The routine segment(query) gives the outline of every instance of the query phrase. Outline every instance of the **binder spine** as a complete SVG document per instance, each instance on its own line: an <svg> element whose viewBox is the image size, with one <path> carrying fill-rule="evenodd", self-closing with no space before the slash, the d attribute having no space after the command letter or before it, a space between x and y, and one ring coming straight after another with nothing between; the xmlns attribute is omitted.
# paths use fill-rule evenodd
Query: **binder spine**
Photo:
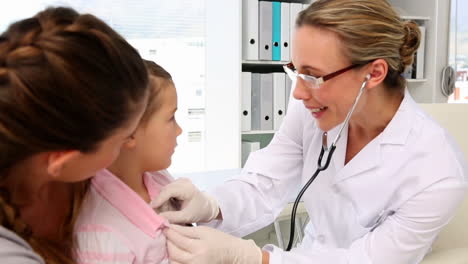
<svg viewBox="0 0 468 264"><path fill-rule="evenodd" d="M272 60L275 61L280 61L281 59L281 3L279 2L272 2Z"/></svg>
<svg viewBox="0 0 468 264"><path fill-rule="evenodd" d="M286 62L290 61L290 7L290 3L282 2L281 5L281 61L285 61Z"/></svg>
<svg viewBox="0 0 468 264"><path fill-rule="evenodd" d="M242 7L243 11L242 12L242 45L243 59L248 60L259 60L259 8L257 0L243 0Z"/></svg>
<svg viewBox="0 0 468 264"><path fill-rule="evenodd" d="M272 2L260 1L259 4L259 37L260 41L259 52L259 60L272 60Z"/></svg>

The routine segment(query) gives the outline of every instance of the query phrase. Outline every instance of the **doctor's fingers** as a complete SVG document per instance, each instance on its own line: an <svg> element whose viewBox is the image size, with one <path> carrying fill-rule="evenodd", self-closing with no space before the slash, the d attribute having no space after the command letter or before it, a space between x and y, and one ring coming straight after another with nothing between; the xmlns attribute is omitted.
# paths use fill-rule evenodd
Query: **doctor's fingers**
<svg viewBox="0 0 468 264"><path fill-rule="evenodd" d="M218 234L225 234L220 231L216 229L210 227L204 226L199 226L193 227L177 225L170 225L170 229L171 229L182 235L186 237L191 238L198 240L206 240Z"/></svg>
<svg viewBox="0 0 468 264"><path fill-rule="evenodd" d="M164 230L164 234L166 235L167 241L169 241L176 245L179 248L185 251L193 253L197 249L199 240L199 238L196 234L192 234L184 229L191 229L191 228L195 229L198 227L185 227L174 225L170 225L170 228Z"/></svg>
<svg viewBox="0 0 468 264"><path fill-rule="evenodd" d="M167 249L170 261L170 264L188 264L193 255L181 249L174 244L170 241L167 241Z"/></svg>
<svg viewBox="0 0 468 264"><path fill-rule="evenodd" d="M159 215L165 218L172 224L185 224L193 222L187 214L183 211L167 211L159 213Z"/></svg>
<svg viewBox="0 0 468 264"><path fill-rule="evenodd" d="M185 178L180 178L170 183L162 188L158 196L151 204L156 208L158 208L167 202L172 198L176 198L178 200L185 200L191 197L196 189L196 188L189 179Z"/></svg>

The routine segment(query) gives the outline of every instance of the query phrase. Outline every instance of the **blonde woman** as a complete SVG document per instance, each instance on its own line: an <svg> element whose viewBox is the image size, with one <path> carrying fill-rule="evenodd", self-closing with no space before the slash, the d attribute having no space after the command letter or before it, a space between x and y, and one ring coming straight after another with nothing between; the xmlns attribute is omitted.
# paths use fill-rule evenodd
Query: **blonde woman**
<svg viewBox="0 0 468 264"><path fill-rule="evenodd" d="M402 73L411 64L420 40L420 33L415 23L402 21L386 0L318 0L301 12L297 20L293 45L292 63L286 66L286 70L296 83L287 116L269 146L251 155L240 177L226 183L209 195L200 192L186 180L177 181L167 186L160 196L160 205L172 196L182 201L182 211L165 213L171 222L205 222L231 235L206 227L186 227L172 226L167 232L169 253L172 263L248 263L375 264L412 264L420 262L443 226L450 220L465 195L467 183L464 158L446 131L420 109L407 91ZM252 242L231 236L243 236L271 223L288 202L290 196L305 184L316 171L324 132L328 132L328 147L344 127L327 171L321 172L302 197L310 218L302 244L288 253L270 244L261 249ZM348 123L344 122L351 109L355 109Z"/></svg>

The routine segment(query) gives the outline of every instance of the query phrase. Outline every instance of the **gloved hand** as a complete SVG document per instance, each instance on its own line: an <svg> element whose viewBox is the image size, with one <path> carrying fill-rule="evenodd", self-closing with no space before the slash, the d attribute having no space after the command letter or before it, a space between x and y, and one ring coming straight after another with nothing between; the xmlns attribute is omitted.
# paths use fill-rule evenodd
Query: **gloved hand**
<svg viewBox="0 0 468 264"><path fill-rule="evenodd" d="M262 264L262 250L251 240L246 240L226 234L218 230L203 226L193 227L187 227L172 225L164 231L167 238L167 245L170 262L172 264Z"/></svg>
<svg viewBox="0 0 468 264"><path fill-rule="evenodd" d="M150 205L157 210L159 209L159 214L167 219L171 223L184 224L202 222L208 222L217 217L219 213L219 207L217 201L212 197L205 193L198 190L189 179L181 178L165 186L161 191L159 195ZM172 208L176 207L177 211L172 210L168 211L164 211L164 209ZM174 206L166 206L170 203L174 204L175 200L178 204Z"/></svg>

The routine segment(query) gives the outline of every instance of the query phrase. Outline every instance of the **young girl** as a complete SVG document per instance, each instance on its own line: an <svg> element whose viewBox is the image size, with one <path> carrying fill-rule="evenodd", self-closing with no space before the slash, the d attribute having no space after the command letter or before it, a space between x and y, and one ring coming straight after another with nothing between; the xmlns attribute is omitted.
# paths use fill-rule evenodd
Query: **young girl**
<svg viewBox="0 0 468 264"><path fill-rule="evenodd" d="M90 187L86 196L75 226L77 242L77 259L79 263L149 263L153 264L167 263L166 240L162 232L167 225L167 221L156 213L150 206L151 201L159 194L160 188L172 180L165 170L171 164L171 157L176 146L176 138L182 131L175 120L174 115L177 108L177 98L176 91L170 75L164 69L153 62L145 61L150 75L151 92L147 108L139 126L129 142L125 145L116 161L106 170L102 170L91 180Z"/></svg>
<svg viewBox="0 0 468 264"><path fill-rule="evenodd" d="M76 182L93 176L97 171L110 165L117 156L121 147L135 130L146 106L148 86L148 75L140 56L122 37L95 16L81 15L69 8L51 8L13 24L0 37L0 264L37 263L59 264L74 263L72 256L72 241L73 213L77 208L73 202L68 182Z"/></svg>

